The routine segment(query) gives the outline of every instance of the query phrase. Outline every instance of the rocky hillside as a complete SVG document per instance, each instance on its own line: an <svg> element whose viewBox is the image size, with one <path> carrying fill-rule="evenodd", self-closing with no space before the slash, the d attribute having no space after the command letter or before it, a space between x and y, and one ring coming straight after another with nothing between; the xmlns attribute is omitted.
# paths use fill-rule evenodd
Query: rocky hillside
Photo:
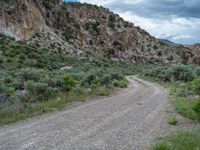
<svg viewBox="0 0 200 150"><path fill-rule="evenodd" d="M136 63L140 62L145 63L191 63L200 64L200 50L199 45L184 47L186 46L175 46L160 42L159 40L150 35L144 30L138 27L134 26L134 24L125 21L118 15L111 12L107 9L102 7L98 7L94 5L75 3L64 3L59 0L9 0L5 1L0 1L0 32L15 38L17 40L21 40L27 42L27 43L36 47L75 56L85 59L92 60L97 57L102 57L107 58L113 61L126 61Z"/></svg>

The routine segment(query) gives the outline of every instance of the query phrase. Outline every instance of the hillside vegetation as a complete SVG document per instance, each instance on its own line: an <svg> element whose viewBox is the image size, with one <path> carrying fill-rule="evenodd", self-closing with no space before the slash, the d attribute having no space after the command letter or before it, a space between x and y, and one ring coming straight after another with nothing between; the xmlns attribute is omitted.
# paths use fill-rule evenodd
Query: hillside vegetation
<svg viewBox="0 0 200 150"><path fill-rule="evenodd" d="M87 62L80 60L82 59L67 57L69 56L34 48L20 42L16 42L12 39L2 35L0 35L0 87L0 124L9 123L35 115L52 110L60 109L65 107L65 103L85 100L88 95L96 95L105 96L110 94L114 88L126 88L128 83L124 77L123 72L126 72L122 64L114 65L106 60L98 60L94 62Z"/></svg>
<svg viewBox="0 0 200 150"><path fill-rule="evenodd" d="M95 95L105 96L110 94L114 88L122 88L127 87L127 82L124 76L128 75L139 74L160 79L167 82L191 82L193 86L191 90L195 89L197 95L198 91L199 82L193 80L199 76L199 67L184 65L170 65L166 66L144 65L135 65L127 63L114 63L107 59L97 56L92 56L96 59L86 61L79 57L70 57L70 56L46 50L39 49L29 46L22 42L17 42L10 38L0 34L0 68L0 96L1 100L0 105L0 112L1 124L12 122L53 110L64 108L66 103L76 101L84 101L88 96ZM198 99L192 102L193 104L191 107L194 115L195 110L193 109L194 105L198 105ZM178 110L181 112L182 108Z"/></svg>

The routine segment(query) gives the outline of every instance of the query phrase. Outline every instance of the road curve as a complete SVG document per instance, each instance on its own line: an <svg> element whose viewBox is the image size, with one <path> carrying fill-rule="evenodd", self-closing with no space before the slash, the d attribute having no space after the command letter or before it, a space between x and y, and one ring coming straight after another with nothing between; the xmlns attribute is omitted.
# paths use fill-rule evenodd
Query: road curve
<svg viewBox="0 0 200 150"><path fill-rule="evenodd" d="M22 150L26 149L31 150L64 150L62 149L71 150L137 150L146 149L151 144L153 139L173 127L169 126L167 122L170 116L166 113L167 99L167 93L165 89L156 84L141 80L135 77L126 77L130 83L128 90L124 93L110 97L90 102L59 112L47 114L20 122L13 125L5 126L0 128L0 150Z"/></svg>

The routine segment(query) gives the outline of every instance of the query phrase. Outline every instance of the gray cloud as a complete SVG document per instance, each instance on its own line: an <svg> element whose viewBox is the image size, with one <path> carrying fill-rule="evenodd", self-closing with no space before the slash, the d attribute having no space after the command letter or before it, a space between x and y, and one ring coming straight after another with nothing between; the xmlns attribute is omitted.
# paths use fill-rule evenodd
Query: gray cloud
<svg viewBox="0 0 200 150"><path fill-rule="evenodd" d="M117 0L113 2L106 5L112 9L119 9L123 11L132 11L136 14L145 17L157 18L157 17L166 19L166 17L176 16L179 17L187 17L200 18L200 0L142 0L134 4L133 5L131 1L121 2L117 2Z"/></svg>

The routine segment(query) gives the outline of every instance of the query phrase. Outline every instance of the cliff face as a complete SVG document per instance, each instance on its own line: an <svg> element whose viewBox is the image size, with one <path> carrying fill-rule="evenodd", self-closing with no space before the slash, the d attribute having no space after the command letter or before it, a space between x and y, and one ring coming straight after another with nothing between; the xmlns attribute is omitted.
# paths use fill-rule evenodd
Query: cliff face
<svg viewBox="0 0 200 150"><path fill-rule="evenodd" d="M200 44L195 44L197 45L190 46L190 48L194 54L193 61L194 64L196 64L200 65Z"/></svg>
<svg viewBox="0 0 200 150"><path fill-rule="evenodd" d="M40 32L44 29L45 25L45 21L43 17L42 12L44 10L40 1L38 0L33 1L31 0L9 0L4 2L0 2L1 6L0 9L0 30L1 32L16 38L18 40L26 39L26 40L31 38L35 33Z"/></svg>
<svg viewBox="0 0 200 150"><path fill-rule="evenodd" d="M11 36L19 40L26 40L26 42L37 47L54 51L61 53L67 53L70 55L75 55L85 59L94 59L93 56L104 57L114 61L127 61L135 63L137 62L148 63L174 63L178 62L183 63L193 63L200 64L199 51L199 47L195 46L187 47L175 45L175 46L162 43L158 40L150 35L145 31L138 27L135 27L133 23L126 22L119 16L102 7L87 4L71 3L64 4L59 0L11 0L7 2L1 2L0 12L0 32Z"/></svg>

